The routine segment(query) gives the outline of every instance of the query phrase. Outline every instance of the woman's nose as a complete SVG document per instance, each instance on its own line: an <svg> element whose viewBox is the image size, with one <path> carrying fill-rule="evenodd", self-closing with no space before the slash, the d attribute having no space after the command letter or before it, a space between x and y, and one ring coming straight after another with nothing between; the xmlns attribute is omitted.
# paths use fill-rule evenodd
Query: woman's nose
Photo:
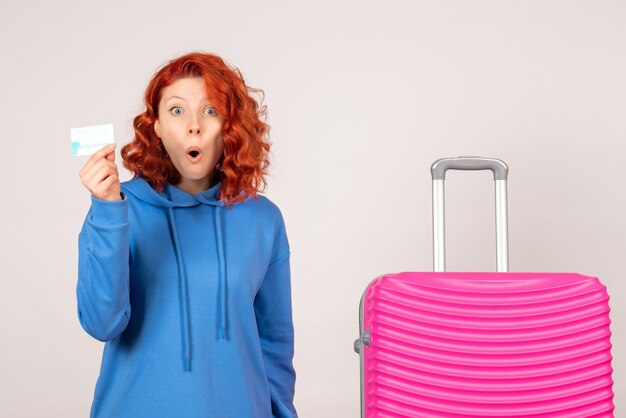
<svg viewBox="0 0 626 418"><path fill-rule="evenodd" d="M198 115L194 114L192 114L188 121L188 133L191 135L195 135L193 134L199 135L200 133L200 123Z"/></svg>

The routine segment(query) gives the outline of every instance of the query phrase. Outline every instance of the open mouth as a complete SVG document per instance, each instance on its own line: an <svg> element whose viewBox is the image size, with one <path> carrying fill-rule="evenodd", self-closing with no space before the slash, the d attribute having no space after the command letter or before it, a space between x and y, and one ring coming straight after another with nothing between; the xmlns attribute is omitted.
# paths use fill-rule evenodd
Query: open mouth
<svg viewBox="0 0 626 418"><path fill-rule="evenodd" d="M190 161L194 162L199 160L201 157L201 153L199 148L197 147L191 147L187 149L187 157Z"/></svg>

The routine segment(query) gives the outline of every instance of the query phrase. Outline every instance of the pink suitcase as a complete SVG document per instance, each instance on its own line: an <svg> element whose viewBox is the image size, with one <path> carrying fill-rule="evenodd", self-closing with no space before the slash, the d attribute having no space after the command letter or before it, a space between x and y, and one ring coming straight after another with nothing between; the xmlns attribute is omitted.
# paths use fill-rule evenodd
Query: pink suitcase
<svg viewBox="0 0 626 418"><path fill-rule="evenodd" d="M508 273L506 183L508 168L501 160L487 158L461 157L437 160L433 165L434 272L407 272L378 276L366 289L360 302L360 337L355 342L355 351L361 355L361 418L434 417L476 418L480 417L557 418L613 417L612 365L608 295L605 287L597 278L569 273ZM444 180L447 169L473 170L486 169L493 171L496 187L497 273L445 273L444 218Z"/></svg>

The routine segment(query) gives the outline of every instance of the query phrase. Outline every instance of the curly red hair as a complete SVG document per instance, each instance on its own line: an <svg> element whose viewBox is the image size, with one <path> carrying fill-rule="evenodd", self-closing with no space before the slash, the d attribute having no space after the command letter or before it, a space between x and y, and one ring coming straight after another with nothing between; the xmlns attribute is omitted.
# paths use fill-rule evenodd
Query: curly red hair
<svg viewBox="0 0 626 418"><path fill-rule="evenodd" d="M166 181L176 185L182 177L169 158L161 141L154 132L154 124L158 117L158 107L163 89L181 78L200 77L205 81L208 98L219 114L224 115L225 122L221 131L224 142L224 152L217 164L221 164L221 170L214 170L215 176L212 180L211 185L221 181L220 197L227 207L236 202L243 201L251 194L257 200L257 192L262 192L267 185L265 177L268 173L270 144L268 140L269 126L265 123L266 105L261 105L264 91L247 86L241 73L237 68L228 66L220 56L207 53L193 52L172 60L156 72L146 88L144 99L146 110L134 118L133 124L135 135L133 141L123 147L121 153L125 167L136 176L144 178L156 191L163 192ZM257 102L249 93L261 93L261 101Z"/></svg>

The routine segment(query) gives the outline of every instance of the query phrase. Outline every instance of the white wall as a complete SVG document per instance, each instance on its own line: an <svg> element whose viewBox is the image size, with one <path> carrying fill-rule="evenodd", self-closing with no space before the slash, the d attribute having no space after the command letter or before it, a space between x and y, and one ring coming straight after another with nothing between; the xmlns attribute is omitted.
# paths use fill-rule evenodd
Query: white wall
<svg viewBox="0 0 626 418"><path fill-rule="evenodd" d="M359 368L351 343L357 336L359 298L370 280L383 273L431 269L430 165L436 158L470 154L501 158L509 164L510 245L511 271L573 271L600 277L611 293L616 416L626 415L626 365L621 354L626 339L625 232L624 152L626 148L626 2L616 1L374 1L254 2L166 2L139 0L132 2L13 2L0 13L2 165L0 323L2 328L0 350L0 415L15 417L87 417L104 346L81 330L76 312L77 235L89 205L89 195L77 176L86 158L70 157L69 129L74 127L114 122L117 143L123 145L132 139L131 119L140 111L144 87L156 68L169 59L192 50L216 52L241 69L249 85L265 89L275 164L267 195L283 209L292 248L294 318L296 330L297 407L302 417L357 417L359 412ZM495 266L492 185L489 173L450 173L447 180L449 270L492 270ZM122 170L122 181L130 179L130 173Z"/></svg>

